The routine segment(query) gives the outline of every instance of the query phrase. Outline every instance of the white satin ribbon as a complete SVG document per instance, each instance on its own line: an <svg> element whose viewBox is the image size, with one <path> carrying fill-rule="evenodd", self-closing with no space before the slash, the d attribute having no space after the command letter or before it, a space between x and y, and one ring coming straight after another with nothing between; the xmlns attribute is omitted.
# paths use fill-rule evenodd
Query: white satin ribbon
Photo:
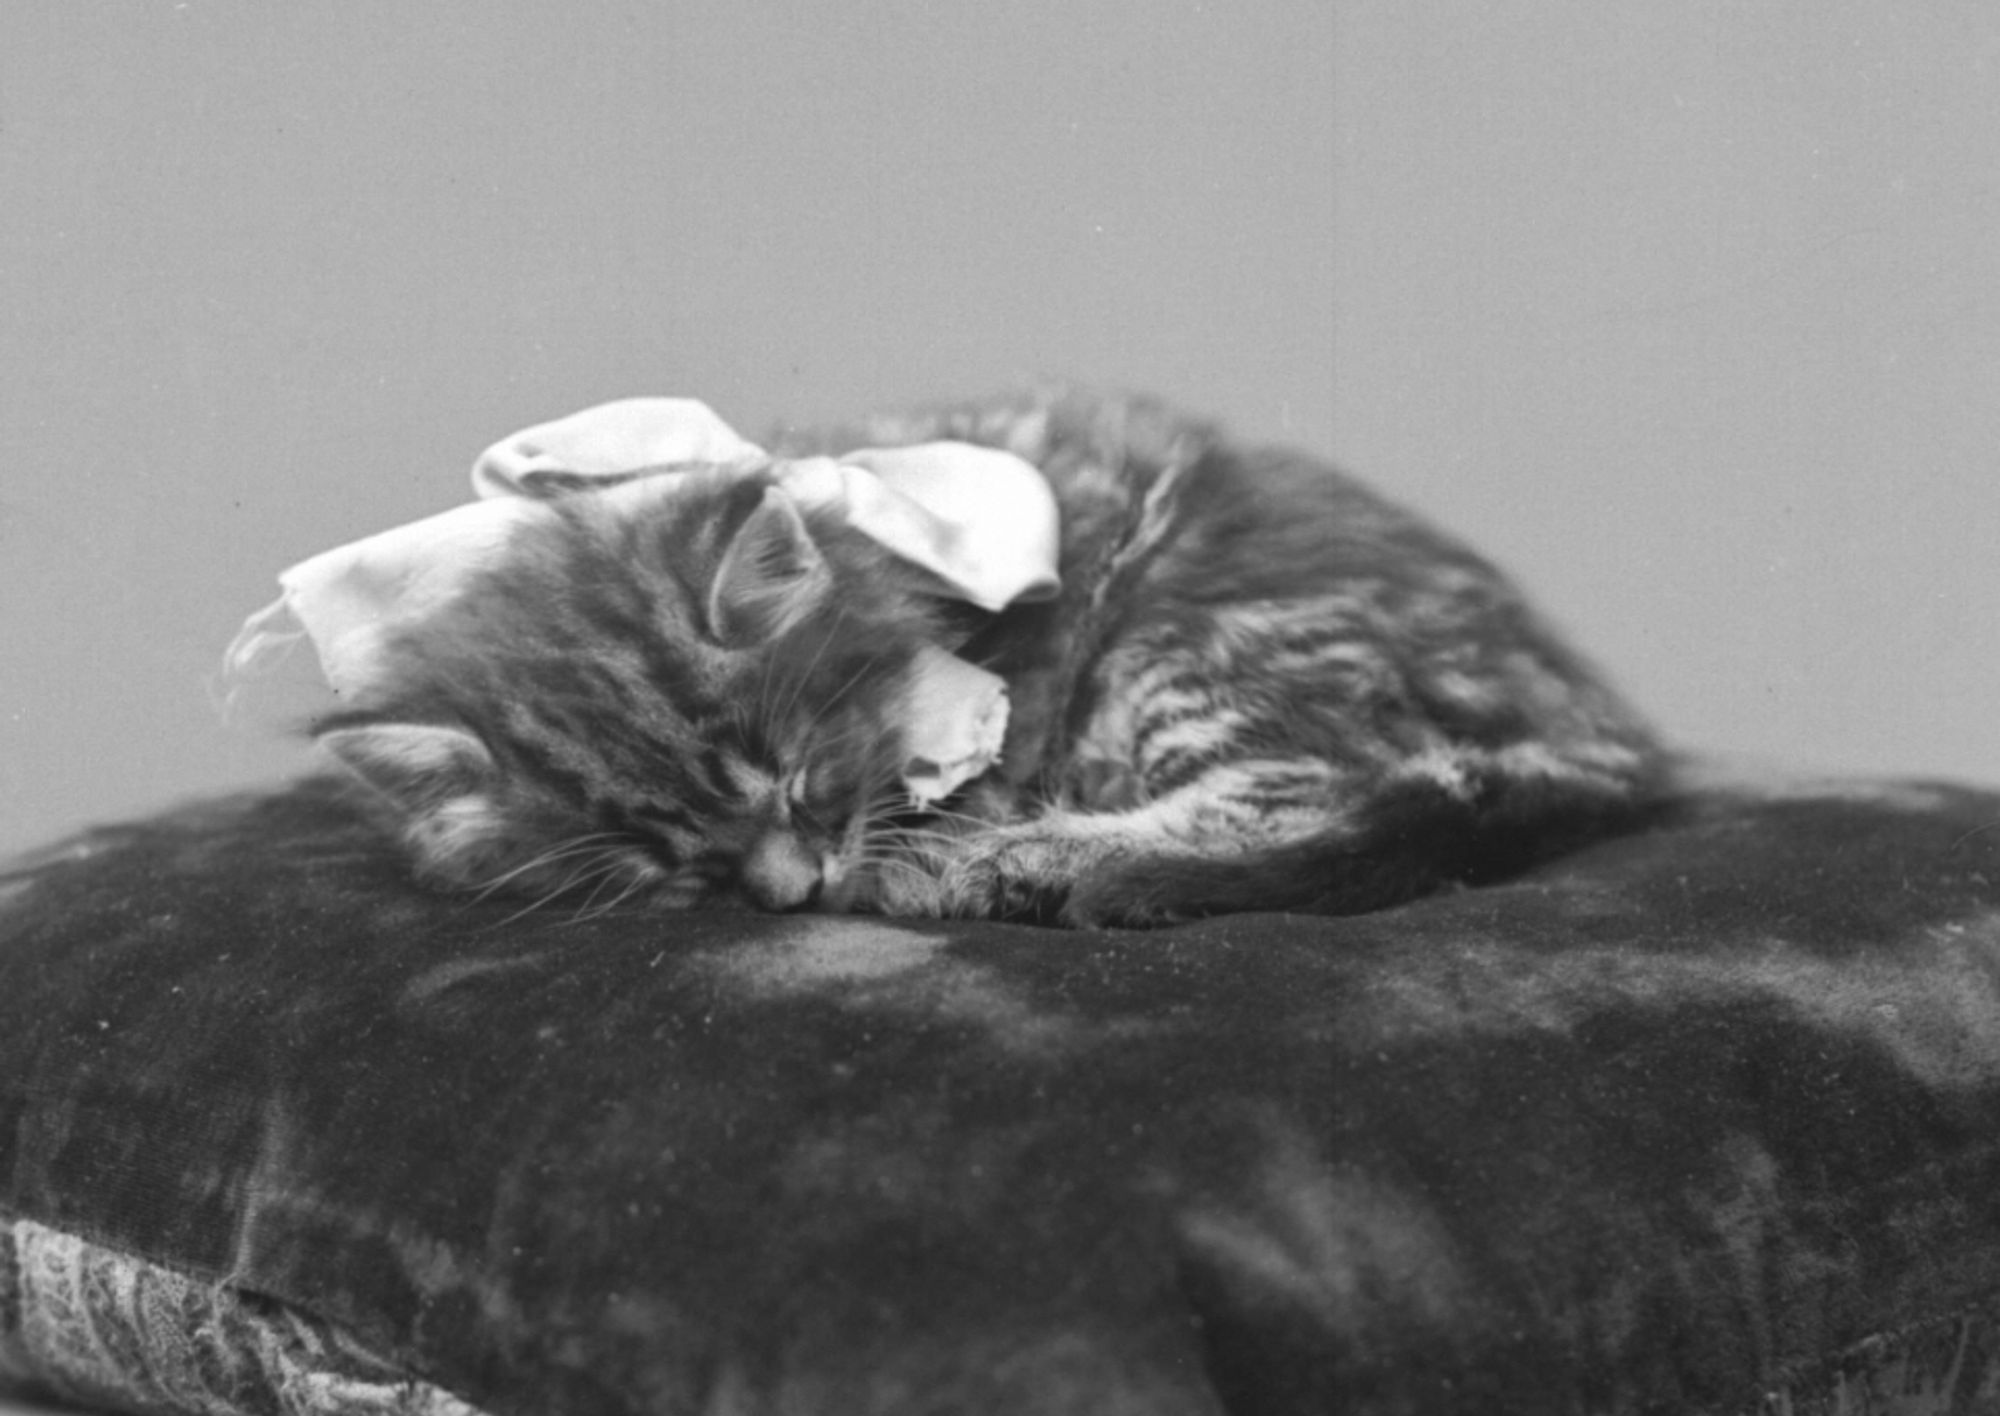
<svg viewBox="0 0 2000 1416"><path fill-rule="evenodd" d="M777 482L803 507L838 510L848 522L903 559L933 572L954 595L993 612L1017 601L1044 599L1056 593L1057 509L1045 478L1029 462L1003 451L957 442L938 442L776 463ZM532 473L561 471L588 478L624 479L641 470L663 474L682 464L738 466L747 470L773 464L765 450L741 438L706 405L693 399L633 398L603 404L518 432L488 448L474 463L471 482L482 498L522 492Z"/></svg>
<svg viewBox="0 0 2000 1416"><path fill-rule="evenodd" d="M616 483L595 494L634 518L658 513L678 489L675 471L693 466L772 470L779 485L803 507L833 511L894 554L936 576L941 591L990 611L1057 593L1058 513L1041 472L1018 457L993 449L948 441L775 463L763 449L741 438L706 405L691 399L636 398L607 403L514 434L482 452L471 470L478 501L323 552L282 572L280 600L248 619L225 655L225 673L235 686L263 675L304 637L313 643L326 684L344 706L363 706L390 671L384 653L393 636L415 626L461 591L481 569L503 562L518 531L531 520L554 515L548 502L523 494L534 472L561 472ZM1004 685L998 678L940 650L921 657L906 712L912 762L905 781L919 802L936 801L996 760L1006 717Z"/></svg>

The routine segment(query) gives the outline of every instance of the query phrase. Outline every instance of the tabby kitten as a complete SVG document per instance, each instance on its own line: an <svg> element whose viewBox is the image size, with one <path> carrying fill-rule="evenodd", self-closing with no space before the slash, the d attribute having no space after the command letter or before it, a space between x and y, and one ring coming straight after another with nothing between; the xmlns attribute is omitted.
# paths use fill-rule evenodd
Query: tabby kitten
<svg viewBox="0 0 2000 1416"><path fill-rule="evenodd" d="M1043 470L1061 511L1060 596L988 614L939 596L921 574L839 522L770 492L770 478L709 472L659 525L608 516L592 488L548 478L539 490L560 511L446 611L394 645L393 695L322 726L321 741L379 791L425 877L456 888L509 888L600 909L632 897L678 906L739 891L760 906L1137 926L1238 910L1366 911L1456 883L1489 880L1636 819L1657 797L1663 757L1643 723L1538 620L1498 571L1463 546L1325 465L1291 452L1238 446L1152 402L1067 395L945 408L781 443L779 457L951 439L1009 450ZM1001 761L933 810L913 810L902 787L901 711L925 646L940 646L1005 677L1012 705Z"/></svg>

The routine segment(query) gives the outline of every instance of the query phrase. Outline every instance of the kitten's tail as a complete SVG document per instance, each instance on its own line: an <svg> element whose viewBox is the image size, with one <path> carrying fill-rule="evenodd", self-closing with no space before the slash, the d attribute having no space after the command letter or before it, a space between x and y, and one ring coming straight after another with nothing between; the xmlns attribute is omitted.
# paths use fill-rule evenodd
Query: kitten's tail
<svg viewBox="0 0 2000 1416"><path fill-rule="evenodd" d="M1134 920L1166 921L1240 912L1355 914L1382 909L1451 887L1493 883L1588 844L1659 822L1671 807L1664 772L1637 780L1587 775L1527 776L1503 769L1473 770L1455 784L1408 776L1384 785L1353 824L1235 857L1139 861L1122 868L1112 889Z"/></svg>

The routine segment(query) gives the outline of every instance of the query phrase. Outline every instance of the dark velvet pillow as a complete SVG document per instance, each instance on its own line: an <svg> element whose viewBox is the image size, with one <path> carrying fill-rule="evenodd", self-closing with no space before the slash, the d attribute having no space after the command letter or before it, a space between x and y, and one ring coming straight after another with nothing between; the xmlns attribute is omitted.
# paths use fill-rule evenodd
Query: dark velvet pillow
<svg viewBox="0 0 2000 1416"><path fill-rule="evenodd" d="M2000 796L1929 785L1711 789L1677 821L1584 852L1524 879L1354 919L1243 915L1155 933L1065 933L1006 926L712 913L584 918L422 893L326 783L98 832L0 878L0 1376L117 1408L208 1412L663 1413L1212 1413L1856 1410L1893 1388L1904 1412L1993 1409L2000 1368L1986 1310L2000 1286Z"/></svg>

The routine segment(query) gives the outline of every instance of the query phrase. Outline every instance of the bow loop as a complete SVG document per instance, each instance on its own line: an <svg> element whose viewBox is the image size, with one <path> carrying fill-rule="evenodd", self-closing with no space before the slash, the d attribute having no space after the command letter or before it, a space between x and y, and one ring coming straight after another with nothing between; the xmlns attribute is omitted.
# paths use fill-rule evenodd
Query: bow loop
<svg viewBox="0 0 2000 1416"><path fill-rule="evenodd" d="M1045 599L1056 593L1057 509L1045 478L1031 465L1010 453L956 441L858 451L834 458L814 457L776 464L778 479L802 506L834 511L893 554L934 574L948 592L991 612L1019 600ZM564 473L584 481L624 482L637 474L661 475L691 465L737 467L747 471L773 464L764 449L741 438L702 401L664 397L620 399L524 430L490 446L474 463L471 482L482 498L532 492L536 474Z"/></svg>
<svg viewBox="0 0 2000 1416"><path fill-rule="evenodd" d="M755 466L769 460L763 449L743 439L702 401L682 398L644 397L613 401L525 429L493 444L474 462L471 477L473 487L481 498L524 493L524 479L538 472L558 472L620 480L645 469L691 464Z"/></svg>

